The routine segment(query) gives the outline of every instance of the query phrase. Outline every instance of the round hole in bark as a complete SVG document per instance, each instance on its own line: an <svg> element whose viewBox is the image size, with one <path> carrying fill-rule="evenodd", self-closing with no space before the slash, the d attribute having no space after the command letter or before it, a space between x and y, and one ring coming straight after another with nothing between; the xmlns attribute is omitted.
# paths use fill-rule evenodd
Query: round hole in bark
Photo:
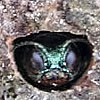
<svg viewBox="0 0 100 100"><path fill-rule="evenodd" d="M69 32L53 32L45 31L41 31L38 33L34 33L28 36L24 37L20 37L14 40L13 43L14 47L13 50L15 63L16 63L18 70L21 74L24 79L30 84L38 88L46 91L57 90L65 90L71 87L83 74L88 67L91 61L92 57L92 49L93 47L88 40L86 35L76 35L72 34Z"/></svg>

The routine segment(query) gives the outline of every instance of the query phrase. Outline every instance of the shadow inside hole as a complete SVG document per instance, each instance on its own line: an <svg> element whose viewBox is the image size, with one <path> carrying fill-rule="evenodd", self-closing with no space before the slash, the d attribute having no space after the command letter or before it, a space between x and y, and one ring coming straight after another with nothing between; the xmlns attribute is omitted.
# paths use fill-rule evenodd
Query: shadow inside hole
<svg viewBox="0 0 100 100"><path fill-rule="evenodd" d="M29 83L34 86L40 89L45 91L58 90L64 90L69 89L72 85L76 84L75 83L82 75L88 67L92 58L92 49L93 47L89 42L86 35L76 35L72 34L69 32L56 32L42 31L38 33L34 33L28 36L24 37L20 37L16 39L13 41L14 49L14 59L16 63L18 70L21 74L24 79ZM39 70L41 73L43 69L41 67L41 70L28 66L31 66L31 64L29 60L32 56L32 52L41 52L41 50L38 50L40 49L36 47L36 44L34 47L34 43L37 43L43 45L43 48L40 45L40 48L45 49L44 48L44 47L48 50L56 50L54 49L64 44L66 41L66 43L68 42L69 47L73 48L73 45L77 47L74 48L77 53L77 51L79 52L80 60L80 64L77 66L79 70L77 73L77 75L72 78L71 81L67 80L66 83L59 85L46 85L42 83L42 84L38 82L37 74L40 74L36 71ZM36 66L38 67L37 64ZM42 76L41 78L43 78Z"/></svg>

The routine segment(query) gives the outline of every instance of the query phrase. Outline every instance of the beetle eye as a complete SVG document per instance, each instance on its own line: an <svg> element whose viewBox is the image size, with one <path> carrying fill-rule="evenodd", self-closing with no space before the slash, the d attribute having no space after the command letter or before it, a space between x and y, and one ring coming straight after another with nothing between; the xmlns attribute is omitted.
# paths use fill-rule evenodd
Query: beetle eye
<svg viewBox="0 0 100 100"><path fill-rule="evenodd" d="M77 58L76 59L76 54L72 51L70 51L66 57L66 63L70 65L73 65L75 62Z"/></svg>
<svg viewBox="0 0 100 100"><path fill-rule="evenodd" d="M33 69L35 67L37 69L43 69L43 60L41 56L40 57L39 53L36 52L32 53L32 55L31 61Z"/></svg>
<svg viewBox="0 0 100 100"><path fill-rule="evenodd" d="M67 49L68 48L66 53L65 60L66 64L66 68L68 69L71 74L72 72L72 76L70 77L74 78L78 76L77 75L83 74L81 73L84 72L88 65L90 61L91 56L91 52L92 52L88 42L81 40L77 40L79 41L73 41L67 45Z"/></svg>
<svg viewBox="0 0 100 100"><path fill-rule="evenodd" d="M40 72L41 72L42 69L44 69L43 62L43 60L40 53L39 54L39 50L33 45L23 45L18 47L14 50L14 51L16 62L17 65L20 66L19 69L20 71L24 70L26 74L27 73L29 73L29 75L31 75L32 78L33 74L35 75L36 74Z"/></svg>

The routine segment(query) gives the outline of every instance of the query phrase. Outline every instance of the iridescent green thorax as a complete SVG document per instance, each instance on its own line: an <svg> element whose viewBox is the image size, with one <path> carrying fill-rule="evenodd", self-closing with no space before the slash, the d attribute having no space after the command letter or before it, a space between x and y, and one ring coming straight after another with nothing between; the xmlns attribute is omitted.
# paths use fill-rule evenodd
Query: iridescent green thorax
<svg viewBox="0 0 100 100"><path fill-rule="evenodd" d="M64 65L65 61L65 48L59 48L59 47L53 50L50 50L46 52L48 61L50 63L50 67L51 69L56 68L61 69L61 66L58 64L63 63ZM44 65L47 65L46 61L45 63L44 61Z"/></svg>
<svg viewBox="0 0 100 100"><path fill-rule="evenodd" d="M67 72L69 71L65 69L67 68L63 68L63 70L62 69L62 67L66 66L65 58L67 53L67 49L68 50L65 46L64 48L65 44L63 45L58 46L54 48L47 48L37 43L34 43L34 45L38 46L38 47L41 51L41 55L43 58L44 62L44 66L50 69L58 69L62 70L62 71L67 71ZM44 71L45 73L45 70Z"/></svg>

